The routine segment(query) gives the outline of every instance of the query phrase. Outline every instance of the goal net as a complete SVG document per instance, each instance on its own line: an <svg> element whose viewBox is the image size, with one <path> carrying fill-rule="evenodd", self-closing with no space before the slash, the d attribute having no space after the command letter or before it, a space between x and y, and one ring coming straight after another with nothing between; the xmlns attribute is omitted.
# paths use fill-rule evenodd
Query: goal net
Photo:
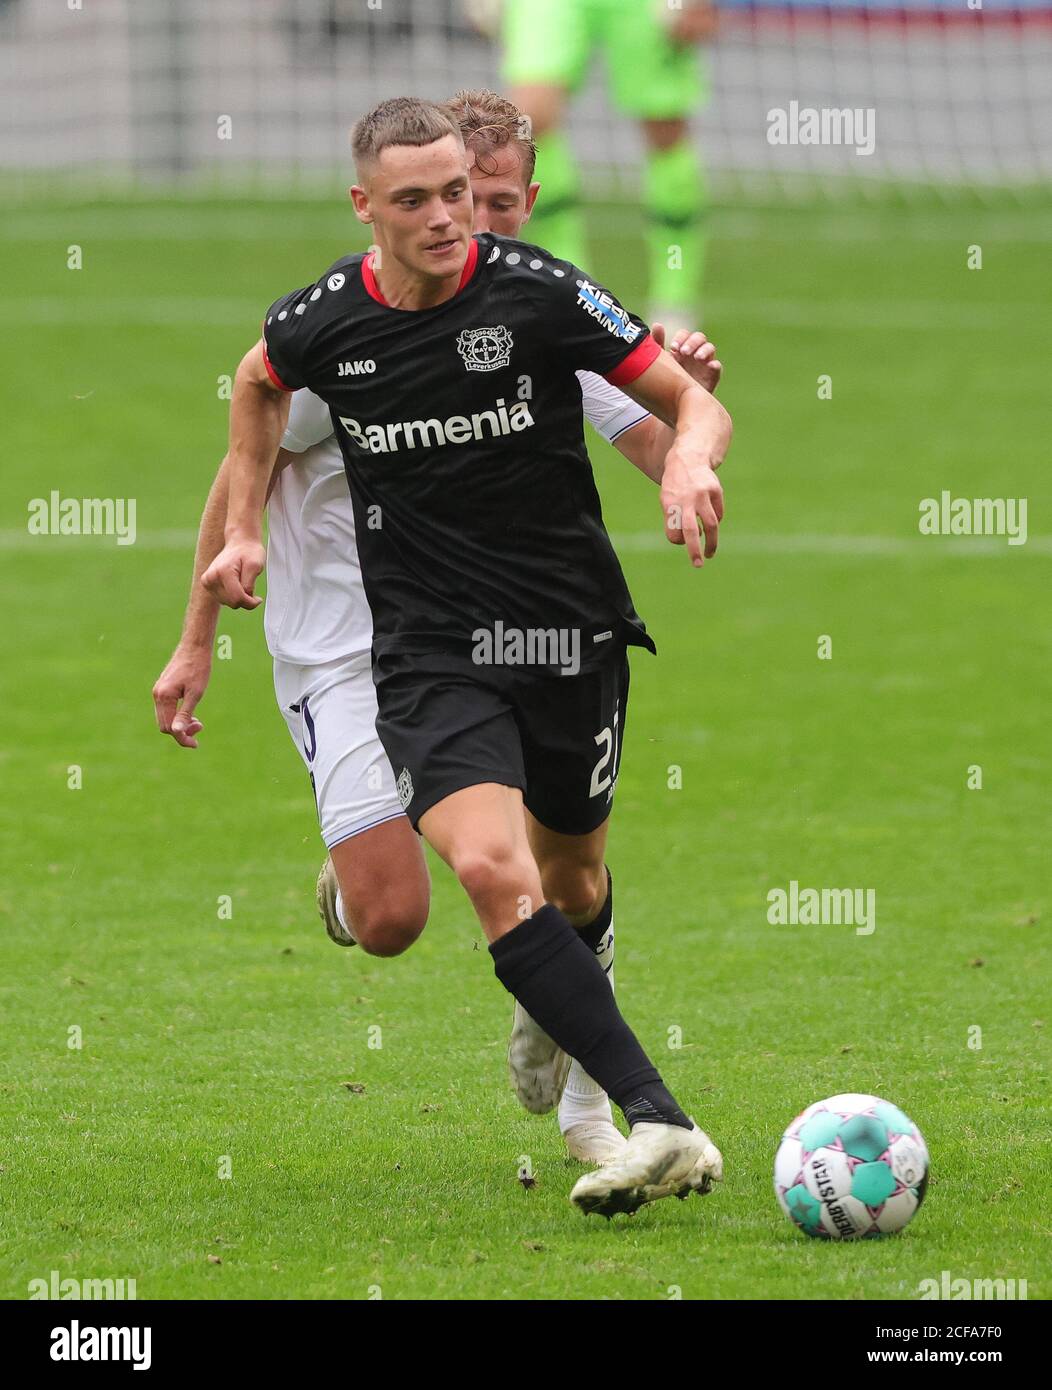
<svg viewBox="0 0 1052 1390"><path fill-rule="evenodd" d="M347 132L356 115L382 97L404 92L442 98L459 86L500 85L498 47L470 27L462 0L0 0L0 85L5 93L0 169L8 194L156 191L173 186L218 197L273 193L329 196L346 186L349 163ZM889 185L950 191L1018 193L1047 184L1052 170L1052 8L1030 0L845 0L823 4L802 0L719 0L720 32L709 48L711 99L692 119L716 188L777 198L871 194ZM635 186L642 148L638 130L610 106L600 57L573 107L570 130L594 193ZM636 0L674 8L679 0Z"/></svg>

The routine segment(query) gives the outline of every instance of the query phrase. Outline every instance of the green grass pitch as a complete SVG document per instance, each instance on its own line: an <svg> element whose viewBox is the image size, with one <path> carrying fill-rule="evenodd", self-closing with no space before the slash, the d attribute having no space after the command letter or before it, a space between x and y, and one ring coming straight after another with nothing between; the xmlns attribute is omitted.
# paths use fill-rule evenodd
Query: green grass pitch
<svg viewBox="0 0 1052 1390"><path fill-rule="evenodd" d="M437 865L432 920L419 945L395 962L334 949L314 916L312 882L322 855L307 781L274 705L260 615L224 614L231 659L216 662L200 751L188 754L155 732L149 690L177 638L197 514L224 445L227 404L218 393L275 294L310 280L348 247L350 211L319 205L156 204L9 209L3 228L5 436L0 545L5 621L0 778L0 1027L0 1296L23 1299L34 1277L135 1277L139 1298L882 1298L914 1298L922 1278L1027 1278L1031 1298L1050 1295L1047 916L1050 501L1047 396L1047 213L998 208L718 210L705 326L720 347L737 438L723 472L728 510L718 559L698 574L662 538L656 492L606 447L593 448L608 520L660 657L634 656L632 701L609 854L617 885L618 989L624 1010L678 1095L725 1152L726 1182L711 1198L660 1203L631 1219L583 1220L566 1201L574 1177L552 1117L527 1117L508 1088L503 1057L511 1011L464 896ZM807 1103L841 1090L872 1091L899 1104L923 1129L934 1159L927 1203L902 1236L857 1245L811 1242L779 1213L770 1184L780 1131ZM918 503L942 493L1029 499L1028 544L919 536ZM27 503L55 488L64 496L137 498L137 543L27 535ZM767 891L795 879L803 885L876 889L876 931L768 924ZM595 271L633 304L641 294L637 228L615 220L595 249ZM82 246L83 269L67 269L69 246ZM517 1180L525 1154L537 1183Z"/></svg>

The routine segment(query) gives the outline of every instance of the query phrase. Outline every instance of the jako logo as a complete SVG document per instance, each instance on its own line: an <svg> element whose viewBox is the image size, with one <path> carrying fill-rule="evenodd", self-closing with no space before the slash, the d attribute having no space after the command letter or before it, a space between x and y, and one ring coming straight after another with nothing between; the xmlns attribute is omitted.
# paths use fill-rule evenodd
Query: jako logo
<svg viewBox="0 0 1052 1390"><path fill-rule="evenodd" d="M148 1327L82 1327L78 1320L73 1320L69 1327L52 1328L50 1358L54 1361L132 1361L134 1370L148 1370L152 1363L151 1351L152 1329Z"/></svg>
<svg viewBox="0 0 1052 1390"><path fill-rule="evenodd" d="M338 364L338 377L343 377L374 373L376 369L376 364L374 360L369 359L362 361L343 361Z"/></svg>
<svg viewBox="0 0 1052 1390"><path fill-rule="evenodd" d="M788 108L771 108L767 114L767 142L772 145L854 145L856 156L871 156L875 147L875 108L817 108L801 107L796 100L790 102Z"/></svg>
<svg viewBox="0 0 1052 1390"><path fill-rule="evenodd" d="M791 879L788 891L777 887L769 891L767 897L768 904L767 919L771 925L854 925L857 935L869 935L875 930L875 889L801 889L797 881Z"/></svg>
<svg viewBox="0 0 1052 1390"><path fill-rule="evenodd" d="M89 1279L79 1280L73 1277L61 1278L59 1271L51 1270L50 1279L38 1278L30 1280L28 1286L30 1300L136 1300L136 1282L135 1278L101 1279Z"/></svg>
<svg viewBox="0 0 1052 1390"><path fill-rule="evenodd" d="M340 421L354 442L363 449L375 453L397 452L402 449L431 448L508 435L512 432L522 432L535 424L527 402L521 401L507 407L504 398L499 398L494 408L470 416L454 415L442 422L436 418L383 425L373 424L362 425L357 420L340 416Z"/></svg>
<svg viewBox="0 0 1052 1390"><path fill-rule="evenodd" d="M997 1301L1028 1300L1027 1279L978 1279L952 1278L949 1271L943 1270L940 1281L930 1277L921 1281L917 1291L922 1300L982 1300Z"/></svg>

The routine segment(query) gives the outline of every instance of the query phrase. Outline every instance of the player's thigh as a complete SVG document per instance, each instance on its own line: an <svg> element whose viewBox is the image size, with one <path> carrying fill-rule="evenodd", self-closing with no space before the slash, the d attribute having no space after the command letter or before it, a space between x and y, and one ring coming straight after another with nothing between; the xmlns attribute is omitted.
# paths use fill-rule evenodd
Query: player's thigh
<svg viewBox="0 0 1052 1390"><path fill-rule="evenodd" d="M532 856L527 835L521 790L496 783L479 783L452 793L434 805L420 819L420 830L435 850L454 871L462 871L468 861L482 853L494 860L532 861Z"/></svg>
<svg viewBox="0 0 1052 1390"><path fill-rule="evenodd" d="M672 42L669 24L678 12L668 8L666 0L591 0L603 13L603 43L613 100L618 110L642 120L660 120L688 115L700 105L706 96L702 62L694 46Z"/></svg>
<svg viewBox="0 0 1052 1390"><path fill-rule="evenodd" d="M590 43L586 10L587 0L505 0L502 35L503 50L502 77L504 85L522 96L525 89L534 87L573 90L578 86L587 68ZM521 108L540 122L540 116L517 99Z"/></svg>
<svg viewBox="0 0 1052 1390"><path fill-rule="evenodd" d="M382 944L394 950L403 949L419 936L426 924L430 901L430 880L421 842L403 813L333 844L330 853L340 885L346 915L359 939Z"/></svg>
<svg viewBox="0 0 1052 1390"><path fill-rule="evenodd" d="M439 855L447 862L468 894L488 940L493 941L529 917L543 905L544 895L540 875L528 843L521 791L501 784L476 784L452 793L431 807L420 819L421 832Z"/></svg>
<svg viewBox="0 0 1052 1390"><path fill-rule="evenodd" d="M612 808L628 706L629 676L627 654L614 651L600 667L574 676L523 678L515 708L522 735L526 782L525 806L540 825L560 836L592 836L605 822Z"/></svg>

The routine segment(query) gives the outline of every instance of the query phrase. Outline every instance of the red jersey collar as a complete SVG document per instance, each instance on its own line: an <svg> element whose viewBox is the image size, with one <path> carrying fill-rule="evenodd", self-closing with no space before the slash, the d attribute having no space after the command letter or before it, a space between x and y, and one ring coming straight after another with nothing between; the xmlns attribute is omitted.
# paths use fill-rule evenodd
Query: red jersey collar
<svg viewBox="0 0 1052 1390"><path fill-rule="evenodd" d="M374 253L370 252L363 259L361 266L362 281L367 292L374 300L387 307L391 307L379 287L373 268ZM469 246L469 250L460 280L458 284L456 294L462 291L474 275L477 266L479 250L477 241L472 237Z"/></svg>

